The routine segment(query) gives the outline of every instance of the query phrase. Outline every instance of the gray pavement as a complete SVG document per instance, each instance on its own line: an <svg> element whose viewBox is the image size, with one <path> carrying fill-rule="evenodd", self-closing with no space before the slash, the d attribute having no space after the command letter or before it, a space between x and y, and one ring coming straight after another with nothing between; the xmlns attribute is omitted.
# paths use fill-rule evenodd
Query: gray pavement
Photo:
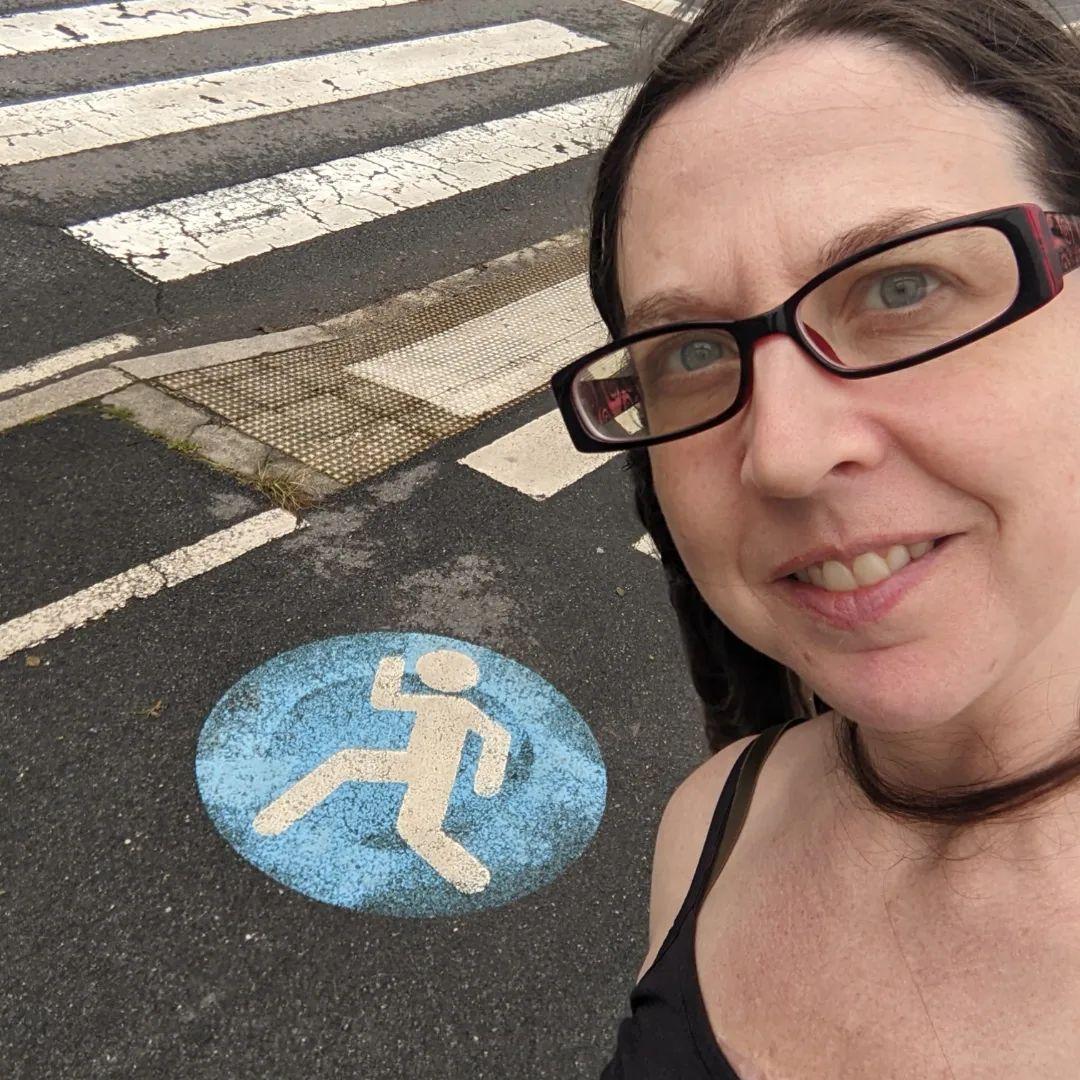
<svg viewBox="0 0 1080 1080"><path fill-rule="evenodd" d="M548 408L540 398L369 483L333 498L306 515L307 530L0 663L3 734L0 902L4 962L0 975L0 1057L8 1076L31 1078L179 1076L192 1077L581 1077L598 1075L645 947L649 864L658 816L668 793L701 756L700 730L657 565L628 546L639 536L618 461L547 501L535 504L454 463L462 454ZM586 851L552 884L506 905L463 917L400 920L322 904L282 886L238 857L208 821L194 782L193 759L200 727L219 698L236 680L271 657L310 641L387 628L442 634L480 643L526 664L566 695L588 722L607 767L607 802L600 828ZM35 596L45 598L145 557L167 535L172 543L251 512L254 495L189 460L86 409L0 437L0 461L32 453L66 513L23 518L48 556L41 566L20 534L19 515L5 515L0 550L13 550ZM92 476L48 477L50 448L75 446L88 473L94 461L116 463ZM133 493L129 466L141 461L148 487Z"/></svg>
<svg viewBox="0 0 1080 1080"><path fill-rule="evenodd" d="M0 523L0 656L28 619L78 602L81 613L65 631L10 651L0 665L0 1076L29 1080L170 1077L228 1080L250 1077L592 1077L606 1060L645 946L652 841L664 801L705 749L658 563L631 546L641 537L620 458L539 501L458 462L552 410L542 389L345 489L295 505L300 528L191 577L160 571L165 558L281 510L281 489L204 461L190 439L152 436L129 415L91 401L2 430L19 390L0 394L0 485L8 499ZM245 122L224 133L188 133L8 167L0 175L0 371L14 372L54 351L122 332L140 338L136 356L302 325L400 294L582 225L590 156L181 282L151 283L61 232L62 225L624 85L648 15L621 0L532 2L440 1L0 61L0 101L8 103L539 16L612 43L611 49L412 89L391 98ZM505 902L410 918L315 900L240 857L204 802L196 770L204 724L238 681L282 653L342 636L392 632L442 635L499 653L546 680L578 713L602 760L606 789L596 833L558 869ZM387 851L409 859L383 809L380 827L357 835L357 859ZM546 764L515 743L505 782L510 796ZM141 584L109 611L90 609L134 572ZM473 743L462 749L462 775L476 764ZM65 381L36 385L36 404ZM135 382L136 396L166 385Z"/></svg>

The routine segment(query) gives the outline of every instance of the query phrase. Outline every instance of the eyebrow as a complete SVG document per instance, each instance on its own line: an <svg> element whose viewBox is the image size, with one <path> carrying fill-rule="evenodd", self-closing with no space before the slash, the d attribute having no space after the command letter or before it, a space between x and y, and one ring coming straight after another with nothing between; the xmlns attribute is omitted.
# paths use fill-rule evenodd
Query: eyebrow
<svg viewBox="0 0 1080 1080"><path fill-rule="evenodd" d="M861 251L923 226L938 223L956 214L923 206L890 210L848 229L829 240L820 249L812 265L804 269L803 276L807 282L824 270ZM717 317L717 305L684 289L651 294L636 304L626 314L624 332L628 334L643 329L685 319Z"/></svg>

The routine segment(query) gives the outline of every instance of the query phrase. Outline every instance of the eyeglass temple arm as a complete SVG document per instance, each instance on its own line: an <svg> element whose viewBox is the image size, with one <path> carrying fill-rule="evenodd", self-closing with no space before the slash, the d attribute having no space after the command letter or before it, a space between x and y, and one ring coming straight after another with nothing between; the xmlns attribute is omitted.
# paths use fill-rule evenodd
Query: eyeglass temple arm
<svg viewBox="0 0 1080 1080"><path fill-rule="evenodd" d="M1046 213L1046 218L1052 233L1061 264L1062 273L1066 274L1080 266L1080 216L1058 213Z"/></svg>

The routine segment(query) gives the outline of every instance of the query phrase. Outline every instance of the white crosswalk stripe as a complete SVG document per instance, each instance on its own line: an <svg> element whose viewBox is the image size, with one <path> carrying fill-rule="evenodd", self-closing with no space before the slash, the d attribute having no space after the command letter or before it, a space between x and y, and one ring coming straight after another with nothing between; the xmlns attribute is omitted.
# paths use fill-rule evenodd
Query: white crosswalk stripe
<svg viewBox="0 0 1080 1080"><path fill-rule="evenodd" d="M354 12L410 4L416 0L252 0L133 0L124 3L112 2L0 15L0 56L27 54L139 40L239 26L294 19L315 15Z"/></svg>
<svg viewBox="0 0 1080 1080"><path fill-rule="evenodd" d="M383 45L15 105L0 108L0 166L14 164L325 104L604 46L604 42L573 33L541 19Z"/></svg>
<svg viewBox="0 0 1080 1080"><path fill-rule="evenodd" d="M588 292L584 274L532 294L424 340L351 366L349 371L368 380L417 396L456 415L476 418L546 382L558 368L601 344L605 334ZM544 326L544 336L537 340L522 328Z"/></svg>
<svg viewBox="0 0 1080 1080"><path fill-rule="evenodd" d="M660 555L650 535L646 533L633 545L634 549L639 551L659 561Z"/></svg>
<svg viewBox="0 0 1080 1080"><path fill-rule="evenodd" d="M650 12L688 21L690 16L687 9L687 5L679 0L625 0L625 1Z"/></svg>
<svg viewBox="0 0 1080 1080"><path fill-rule="evenodd" d="M94 220L68 227L70 234L155 280L174 281L211 271L262 254L433 203L588 154L604 144L624 94L616 90L398 145Z"/></svg>
<svg viewBox="0 0 1080 1080"><path fill-rule="evenodd" d="M461 463L503 484L537 500L547 499L588 475L616 455L579 453L568 440L562 418L557 410L553 410L462 458Z"/></svg>

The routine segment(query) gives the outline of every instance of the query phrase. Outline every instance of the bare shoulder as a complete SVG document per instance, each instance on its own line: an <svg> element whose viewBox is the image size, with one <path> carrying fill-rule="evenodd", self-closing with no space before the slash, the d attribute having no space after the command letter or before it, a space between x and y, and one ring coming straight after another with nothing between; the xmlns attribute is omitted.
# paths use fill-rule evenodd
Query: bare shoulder
<svg viewBox="0 0 1080 1080"><path fill-rule="evenodd" d="M748 736L729 744L709 757L678 785L667 802L658 827L652 867L649 918L649 950L638 978L648 969L665 938L689 889L718 799L736 761L755 736Z"/></svg>
<svg viewBox="0 0 1080 1080"><path fill-rule="evenodd" d="M657 832L652 869L649 920L649 949L638 979L651 966L688 892L716 806L728 778L739 757L755 736L748 736L727 745L707 759L680 783L667 801ZM828 716L824 715L797 726L777 742L769 756L769 762L756 784L754 804L759 810L772 807L765 816L785 817L799 812L791 800L814 800L807 792L806 777L816 771L807 767L811 760L820 758L820 748L828 727Z"/></svg>

